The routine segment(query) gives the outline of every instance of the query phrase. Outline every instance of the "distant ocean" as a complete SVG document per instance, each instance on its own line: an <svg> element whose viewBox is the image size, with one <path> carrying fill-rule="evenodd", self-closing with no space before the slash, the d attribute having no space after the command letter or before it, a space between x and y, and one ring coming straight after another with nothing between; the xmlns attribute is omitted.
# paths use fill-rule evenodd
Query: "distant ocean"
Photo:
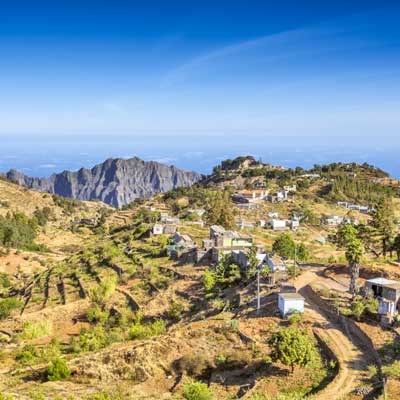
<svg viewBox="0 0 400 400"><path fill-rule="evenodd" d="M236 133L232 135L203 135L199 134L193 135L112 135L38 136L33 135L17 136L0 136L0 171L5 172L12 168L19 170L30 176L45 177L64 170L76 170L82 167L91 167L109 158L137 156L145 160L153 160L206 174L211 172L212 168L225 158L233 158L240 155L251 155L268 163L290 167L302 166L307 169L315 164L322 164L338 161L363 163L367 162L385 170L395 177L400 178L400 140L379 138L366 141L362 138L340 137L319 137L275 136L253 135Z"/></svg>

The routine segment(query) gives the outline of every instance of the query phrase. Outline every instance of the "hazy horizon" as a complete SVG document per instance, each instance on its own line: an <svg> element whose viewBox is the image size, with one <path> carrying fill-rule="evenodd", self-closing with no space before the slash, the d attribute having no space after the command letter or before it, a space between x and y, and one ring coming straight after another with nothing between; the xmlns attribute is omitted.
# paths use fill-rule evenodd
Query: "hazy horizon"
<svg viewBox="0 0 400 400"><path fill-rule="evenodd" d="M257 159L273 164L288 167L301 166L308 169L315 164L324 164L337 161L362 163L367 162L385 170L393 176L400 178L400 164L398 160L400 145L382 137L371 140L366 140L357 136L348 136L339 142L336 136L327 137L267 136L260 134L233 136L221 133L208 136L206 141L200 133L194 137L171 135L149 135L145 136L119 135L39 136L25 136L23 141L20 137L9 137L0 147L0 171L5 172L13 167L30 176L45 177L64 170L76 170L82 167L90 168L108 158L128 158L136 156L147 161L153 160L206 174L210 173L213 167L225 159L245 155L252 155Z"/></svg>

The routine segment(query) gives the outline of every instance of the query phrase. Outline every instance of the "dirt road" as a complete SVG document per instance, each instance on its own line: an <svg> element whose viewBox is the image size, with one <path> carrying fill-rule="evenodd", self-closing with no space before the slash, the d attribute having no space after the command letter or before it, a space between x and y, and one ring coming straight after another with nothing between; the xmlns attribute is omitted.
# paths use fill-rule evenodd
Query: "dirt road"
<svg viewBox="0 0 400 400"><path fill-rule="evenodd" d="M344 333L342 327L329 320L322 310L310 298L304 288L311 283L320 283L327 287L342 291L346 291L346 287L331 279L319 276L316 270L311 269L304 273L295 281L295 285L298 291L302 293L306 299L305 307L307 317L313 321L318 327L315 329L322 339L326 341L339 360L339 372L335 379L324 389L316 395L316 400L333 400L346 398L355 389L362 384L362 380L364 372L368 365L372 363L371 357L356 345L349 332Z"/></svg>

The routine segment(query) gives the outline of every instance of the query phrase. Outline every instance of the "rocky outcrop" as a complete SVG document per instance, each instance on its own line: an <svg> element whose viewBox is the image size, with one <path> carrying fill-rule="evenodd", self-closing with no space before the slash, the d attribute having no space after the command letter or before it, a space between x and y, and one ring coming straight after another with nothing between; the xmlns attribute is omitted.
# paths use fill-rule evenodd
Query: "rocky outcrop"
<svg viewBox="0 0 400 400"><path fill-rule="evenodd" d="M151 161L147 162L135 157L130 159L109 159L91 169L82 168L77 171L65 171L61 173L52 175L48 178L35 178L29 177L15 170L10 170L6 175L7 179L29 188L80 200L92 200L96 199L117 207L127 204L137 198L146 198L160 192L165 192L178 187L190 186L202 179L202 174L181 170L175 167Z"/></svg>

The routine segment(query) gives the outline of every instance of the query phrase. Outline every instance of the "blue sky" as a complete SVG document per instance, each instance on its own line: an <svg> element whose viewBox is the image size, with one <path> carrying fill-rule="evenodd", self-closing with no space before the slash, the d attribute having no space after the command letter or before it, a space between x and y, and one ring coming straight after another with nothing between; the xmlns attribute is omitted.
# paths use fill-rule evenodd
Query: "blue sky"
<svg viewBox="0 0 400 400"><path fill-rule="evenodd" d="M215 134L275 136L334 136L340 138L357 137L373 141L384 136L398 139L400 124L400 8L397 1L340 0L330 1L256 1L101 1L25 1L12 0L1 5L0 16L0 135L99 135L127 134L131 136L160 135L211 136Z"/></svg>

